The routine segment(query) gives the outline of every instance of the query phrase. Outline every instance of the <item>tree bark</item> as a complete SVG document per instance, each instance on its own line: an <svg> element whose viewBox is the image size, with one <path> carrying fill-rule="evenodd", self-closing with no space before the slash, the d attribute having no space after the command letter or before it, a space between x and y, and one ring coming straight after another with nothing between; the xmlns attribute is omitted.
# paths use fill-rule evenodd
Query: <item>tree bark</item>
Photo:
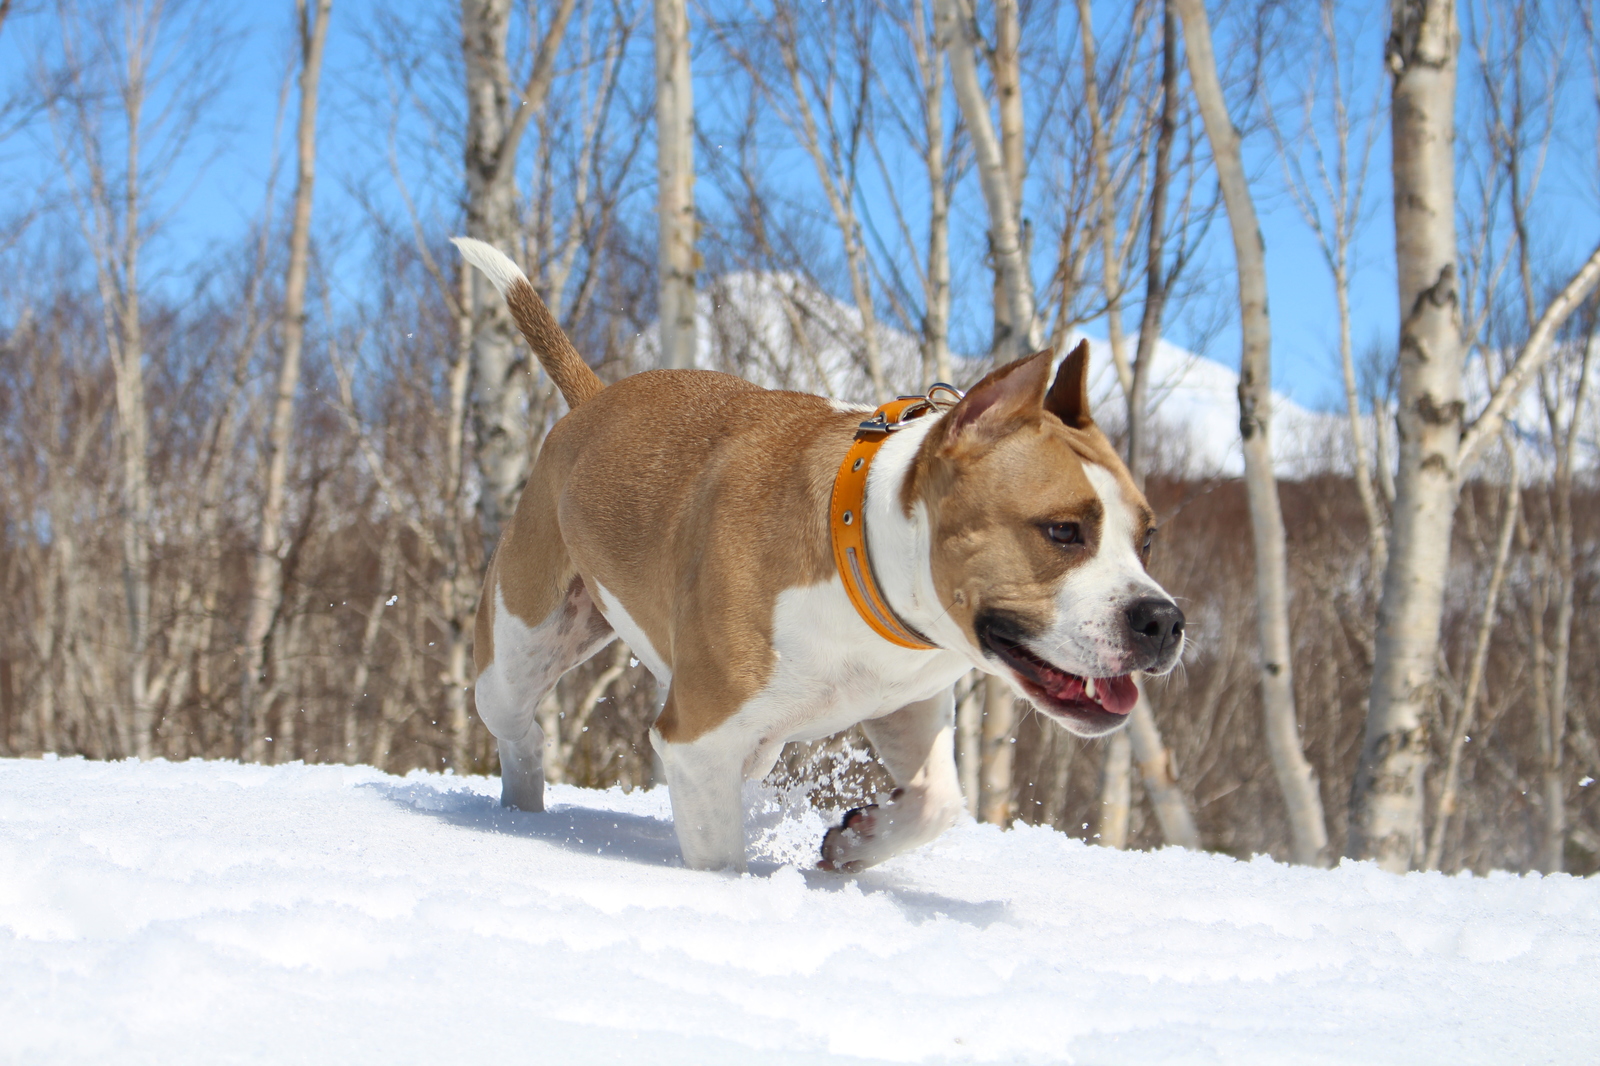
<svg viewBox="0 0 1600 1066"><path fill-rule="evenodd" d="M953 373L949 344L949 323L951 304L949 241L949 196L946 184L948 163L945 142L945 81L943 64L929 34L922 3L918 2L912 39L922 81L926 143L924 156L929 192L929 236L925 284L926 313L922 332L924 385L952 381Z"/></svg>
<svg viewBox="0 0 1600 1066"><path fill-rule="evenodd" d="M1131 741L1127 729L1113 734L1106 741L1104 747L1096 840L1101 846L1124 850L1127 844L1131 814L1132 756Z"/></svg>
<svg viewBox="0 0 1600 1066"><path fill-rule="evenodd" d="M1120 310L1122 283L1120 274L1121 258L1117 253L1115 232L1116 214L1115 195L1111 177L1110 146L1099 99L1097 50L1090 0L1077 0L1084 78L1085 109L1088 114L1091 134L1091 151L1094 158L1095 194L1098 205L1097 231L1102 251L1102 287L1107 299L1106 315L1108 339L1116 372L1125 396L1131 397L1134 387L1131 370L1126 353L1126 344Z"/></svg>
<svg viewBox="0 0 1600 1066"><path fill-rule="evenodd" d="M981 821L1002 826L1009 826L1016 812L1013 797L1013 772L1015 760L1015 697L1006 681L999 676L987 675L983 678L984 710L981 728L980 793L979 812Z"/></svg>
<svg viewBox="0 0 1600 1066"><path fill-rule="evenodd" d="M1242 343L1239 387L1240 421L1255 557L1258 638L1262 656L1260 682L1269 755L1288 810L1295 861L1319 866L1326 862L1327 833L1316 775L1303 753L1295 711L1288 612L1286 541L1270 445L1271 389L1270 338L1263 242L1241 158L1239 134L1228 113L1218 77L1209 24L1202 0L1174 0L1183 22L1191 79L1214 157L1232 233L1238 271Z"/></svg>
<svg viewBox="0 0 1600 1066"><path fill-rule="evenodd" d="M971 138L990 232L991 249L1002 283L997 318L1003 313L1004 331L997 333L994 355L997 366L1035 351L1039 342L1032 282L1025 257L1019 197L1014 194L1001 143L990 114L990 104L979 82L974 54L976 41L971 12L964 0L937 0L936 13L940 46L948 56L956 99ZM1020 128L1009 139L1020 143Z"/></svg>
<svg viewBox="0 0 1600 1066"><path fill-rule="evenodd" d="M462 0L461 13L467 104L465 167L467 179L466 233L514 255L518 230L515 167L521 138L533 116L544 110L554 63L576 0L560 0L538 47L528 81L520 87L520 104L511 106L512 86L506 52L511 0ZM514 508L531 467L531 426L527 410L532 381L527 358L518 346L516 330L504 301L484 288L481 278L474 285L473 332L474 385L472 403L476 460L481 481L479 512L487 560Z"/></svg>
<svg viewBox="0 0 1600 1066"><path fill-rule="evenodd" d="M1474 649L1464 693L1447 748L1446 765L1438 802L1438 807L1423 866L1427 870L1440 869L1449 822L1457 810L1461 762L1481 691L1496 618L1499 596L1507 568L1520 505L1520 487L1519 470L1512 444L1508 440L1506 449L1510 472L1494 561L1474 642Z"/></svg>
<svg viewBox="0 0 1600 1066"><path fill-rule="evenodd" d="M471 626L478 596L478 575L471 563L468 543L469 517L465 499L465 428L473 354L470 303L473 271L464 263L458 265L456 358L448 376L449 402L445 432L446 468L445 500L447 515L441 536L444 571L436 591L446 629L446 669L441 681L445 688L445 703L451 726L451 764L458 774L472 771L469 749L471 719L467 705L467 692L472 679L470 663Z"/></svg>
<svg viewBox="0 0 1600 1066"><path fill-rule="evenodd" d="M1141 681L1139 698L1127 728L1133 759L1137 761L1141 775L1167 844L1198 850L1201 846L1200 837L1187 799L1178 783L1171 753L1162 740Z"/></svg>
<svg viewBox="0 0 1600 1066"><path fill-rule="evenodd" d="M1352 788L1349 854L1376 860L1385 869L1404 872L1419 855L1423 822L1423 778L1428 761L1427 723L1436 691L1436 663L1443 592L1457 491L1463 405L1461 380L1464 349L1457 283L1453 153L1456 62L1459 41L1453 0L1393 0L1386 57L1392 76L1392 169L1398 291L1401 311L1398 468L1390 550L1375 638L1374 672L1363 747Z"/></svg>
<svg viewBox="0 0 1600 1066"><path fill-rule="evenodd" d="M975 820L981 816L981 779L983 706L985 695L984 673L972 671L965 682L968 687L957 703L955 742L959 777L966 807Z"/></svg>
<svg viewBox="0 0 1600 1066"><path fill-rule="evenodd" d="M1555 627L1548 686L1548 727L1540 732L1544 830L1540 868L1547 874L1564 870L1567 830L1565 785L1562 775L1568 720L1568 692L1576 591L1577 566L1573 509L1573 480L1576 442L1588 392L1588 378L1595 345L1592 322L1587 324L1569 421L1562 426L1560 384L1545 402L1552 439L1558 450L1553 492L1551 549L1557 586Z"/></svg>
<svg viewBox="0 0 1600 1066"><path fill-rule="evenodd" d="M661 366L686 369L695 365L696 338L694 161L693 154L693 104L687 0L654 0L655 38L658 198L659 311Z"/></svg>
<svg viewBox="0 0 1600 1066"><path fill-rule="evenodd" d="M1146 259L1146 292L1136 349L1126 392L1129 413L1127 451L1129 468L1142 490L1145 478L1149 375L1155 348L1158 343L1170 287L1165 264L1165 241L1169 187L1171 180L1171 153L1176 134L1179 100L1178 77L1178 25L1171 2L1164 3L1163 31L1162 106L1151 184Z"/></svg>
<svg viewBox="0 0 1600 1066"><path fill-rule="evenodd" d="M296 7L301 56L297 134L297 182L291 224L283 313L280 329L281 350L265 451L265 479L250 580L250 593L246 616L244 662L238 728L239 757L258 762L263 756L263 707L258 705L268 667L268 640L281 605L283 564L281 557L289 456L293 433L294 404L301 372L316 156L316 120L321 71L332 0L315 0L314 9L308 10L306 0L297 0Z"/></svg>

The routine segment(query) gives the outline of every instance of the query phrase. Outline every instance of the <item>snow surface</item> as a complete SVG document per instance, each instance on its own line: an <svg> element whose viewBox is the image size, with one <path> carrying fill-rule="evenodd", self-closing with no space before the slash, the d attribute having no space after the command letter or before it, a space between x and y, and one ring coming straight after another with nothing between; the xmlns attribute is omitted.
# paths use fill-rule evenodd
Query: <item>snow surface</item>
<svg viewBox="0 0 1600 1066"><path fill-rule="evenodd" d="M538 815L498 809L497 780L418 774L401 779L362 767L61 761L0 760L0 1060L11 1062L559 1063L1060 1062L1091 1063L1591 1063L1600 1059L1600 878L1392 876L1364 863L1323 871L1188 852L1116 853L1046 830L962 825L933 845L854 878L810 869L824 817L789 797L751 786L752 872L745 877L691 872L678 865L665 793L551 789L552 810Z"/></svg>

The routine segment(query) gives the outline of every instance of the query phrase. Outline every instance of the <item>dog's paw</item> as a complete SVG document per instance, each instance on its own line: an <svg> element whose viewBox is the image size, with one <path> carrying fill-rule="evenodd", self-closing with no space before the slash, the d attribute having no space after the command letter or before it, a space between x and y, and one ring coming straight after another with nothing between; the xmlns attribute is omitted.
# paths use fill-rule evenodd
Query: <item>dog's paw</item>
<svg viewBox="0 0 1600 1066"><path fill-rule="evenodd" d="M851 810L844 815L841 825L830 828L824 836L821 848L822 857L818 864L819 869L841 872L856 873L873 863L864 859L876 834L879 808L877 803Z"/></svg>

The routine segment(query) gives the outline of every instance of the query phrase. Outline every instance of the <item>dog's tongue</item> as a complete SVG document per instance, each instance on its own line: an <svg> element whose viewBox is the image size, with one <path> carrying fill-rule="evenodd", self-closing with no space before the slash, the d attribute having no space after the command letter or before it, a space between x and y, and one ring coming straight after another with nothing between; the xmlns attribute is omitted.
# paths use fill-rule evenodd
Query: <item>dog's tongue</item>
<svg viewBox="0 0 1600 1066"><path fill-rule="evenodd" d="M1116 677L1095 679L1095 697L1105 711L1116 714L1128 714L1137 701L1138 695L1137 685L1129 674Z"/></svg>

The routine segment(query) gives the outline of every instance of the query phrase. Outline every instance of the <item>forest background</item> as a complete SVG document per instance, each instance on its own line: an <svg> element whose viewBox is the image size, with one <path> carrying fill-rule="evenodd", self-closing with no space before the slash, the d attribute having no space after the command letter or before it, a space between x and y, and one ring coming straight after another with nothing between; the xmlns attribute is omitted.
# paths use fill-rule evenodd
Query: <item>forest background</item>
<svg viewBox="0 0 1600 1066"><path fill-rule="evenodd" d="M1398 868L1595 870L1600 864L1600 655L1596 643L1595 409L1589 387L1600 210L1600 33L1588 3L1107 3L868 0L813 4L467 0L457 6L316 1L237 7L174 0L0 6L0 755L228 757L495 771L493 742L472 712L470 622L485 556L560 402L446 242L463 231L496 242L521 262L604 378L687 362L864 402L945 379L966 387L999 359L1086 332L1104 340L1117 369L1117 403L1099 413L1139 471L1164 524L1153 568L1195 623L1182 670L1150 687L1129 734L1090 744L1065 736L976 678L962 685L957 757L976 816L1043 823L1117 847L1173 843L1322 863L1349 852ZM555 781L646 786L654 684L621 644L570 674L542 705ZM1244 477L1194 471L1150 391L1157 338L1244 369ZM1275 473L1267 451L1269 387L1345 417L1317 472ZM790 752L778 774L827 779L844 800L879 781L857 734ZM1412 285L1420 244L1402 207L1423 202L1416 177L1446 178L1448 269ZM1416 294L1447 308L1458 382L1428 383ZM1405 170L1427 137L1396 114L1443 129L1444 160ZM1435 630L1402 592L1436 574ZM1442 460L1413 423L1419 415L1451 438ZM1449 96L1411 76L1450 68ZM1250 259L1250 216L1264 235L1265 263Z"/></svg>

